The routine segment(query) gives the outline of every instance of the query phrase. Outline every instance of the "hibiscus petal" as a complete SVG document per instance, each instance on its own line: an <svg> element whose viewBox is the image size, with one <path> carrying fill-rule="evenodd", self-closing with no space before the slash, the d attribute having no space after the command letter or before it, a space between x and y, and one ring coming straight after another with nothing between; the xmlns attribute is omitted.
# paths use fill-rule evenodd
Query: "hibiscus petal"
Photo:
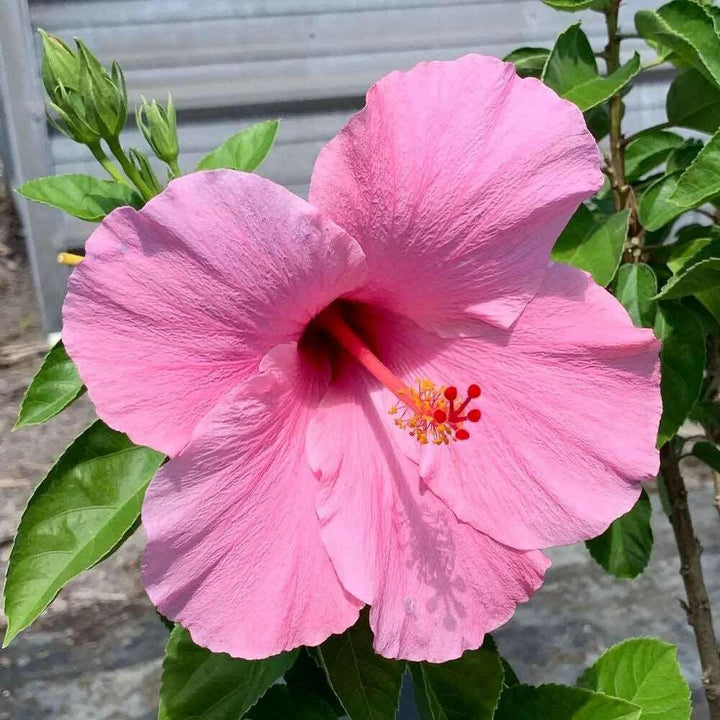
<svg viewBox="0 0 720 720"><path fill-rule="evenodd" d="M397 372L409 378L425 375L440 383L457 385L461 393L471 383L480 383L483 393L475 405L483 411L480 423L467 425L471 438L447 446L422 448L412 446L424 480L453 510L457 516L498 541L520 549L543 548L597 536L617 517L630 509L640 493L640 481L653 479L659 467L655 441L661 406L659 389L658 344L651 330L634 327L624 309L611 294L593 283L585 272L555 264L548 273L541 289L509 332L486 326L481 336L447 341L397 318L380 325L383 335L377 339L378 352ZM401 447L407 452L409 444L403 439Z"/></svg>
<svg viewBox="0 0 720 720"><path fill-rule="evenodd" d="M365 106L320 153L312 177L310 199L359 241L367 256L371 283L358 298L379 301L420 324L443 333L468 334L468 319L479 318L501 327L509 327L539 287L547 267L551 246L581 201L597 190L602 180L597 147L577 107L561 99L535 78L519 79L512 65L487 56L468 55L456 61L421 63L408 72L392 72L369 90Z"/></svg>
<svg viewBox="0 0 720 720"><path fill-rule="evenodd" d="M357 368L334 380L308 430L308 456L322 483L317 506L322 538L345 588L372 606L370 617L377 651L387 657L442 662L459 657L466 649L479 647L485 634L510 619L517 604L528 599L541 583L549 561L539 552L522 552L505 547L461 521L420 482L417 465L395 449L388 434L396 432L382 403L382 394L358 374L364 372Z"/></svg>
<svg viewBox="0 0 720 720"><path fill-rule="evenodd" d="M274 345L298 338L305 324L321 307L364 281L366 269L361 249L347 234L302 200L260 176L223 170L190 175L176 180L139 212L127 207L114 211L87 241L86 258L72 273L64 309L63 340L86 385L99 416L114 428L126 432L134 441L173 455L183 447L199 419L236 383L255 372L260 358Z"/></svg>
<svg viewBox="0 0 720 720"><path fill-rule="evenodd" d="M321 541L315 507L318 484L305 459L304 438L309 416L327 382L329 370L312 368L297 352L294 345L284 345L274 350L263 363L261 374L246 381L202 420L187 447L159 471L148 490L143 509L143 521L148 537L142 577L148 594L161 613L187 627L197 644L249 660L266 657L302 645L317 645L334 633L342 632L356 621L361 603L347 594L341 585Z"/></svg>

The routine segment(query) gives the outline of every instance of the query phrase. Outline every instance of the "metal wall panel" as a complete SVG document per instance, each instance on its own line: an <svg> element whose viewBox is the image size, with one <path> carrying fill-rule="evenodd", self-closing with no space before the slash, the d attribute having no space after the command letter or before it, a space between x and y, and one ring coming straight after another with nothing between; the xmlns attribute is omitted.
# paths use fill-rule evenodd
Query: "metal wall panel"
<svg viewBox="0 0 720 720"><path fill-rule="evenodd" d="M579 19L596 47L602 47L604 29L602 15L590 12L575 14L554 12L538 0L202 0L30 0L29 7L33 29L42 27L67 39L79 35L104 60L118 59L124 67L133 103L142 95L161 98L171 91L178 107L184 169L190 170L201 156L232 134L256 119L280 116L283 121L277 145L259 172L304 195L316 153L362 103L364 94L372 82L391 70L409 68L420 60L451 59L472 51L500 56L521 45L550 46L558 32ZM629 131L664 120L664 91L670 76L660 72L646 75L628 98L626 125ZM100 172L86 150L63 137L50 135L51 169L57 172ZM56 247L78 247L93 227L67 218L51 242ZM660 5L662 0L627 0L623 6L624 27L629 31L635 9ZM641 50L647 59L652 55L636 40L624 43L624 51ZM129 130L125 144L143 147L138 133ZM23 5L26 0L2 0Z"/></svg>

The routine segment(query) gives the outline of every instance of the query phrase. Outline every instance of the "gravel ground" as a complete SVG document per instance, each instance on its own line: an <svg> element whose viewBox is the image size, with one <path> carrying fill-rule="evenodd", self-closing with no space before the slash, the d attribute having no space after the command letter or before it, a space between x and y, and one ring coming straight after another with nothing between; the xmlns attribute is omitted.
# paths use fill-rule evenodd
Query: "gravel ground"
<svg viewBox="0 0 720 720"><path fill-rule="evenodd" d="M41 619L0 654L0 720L148 720L155 719L161 657L167 633L145 596L139 581L139 558L144 539L139 531L118 553L68 585ZM606 647L629 636L654 635L678 645L680 661L692 685L697 705L695 720L706 720L698 680L700 674L691 632L678 602L683 595L671 530L652 489L656 544L648 571L633 581L614 581L591 560L582 546L555 549L546 583L531 602L520 607L514 618L495 637L524 682L570 682ZM93 411L86 399L81 399L61 416L44 425L10 434L18 403L41 358L39 351L0 367L0 571L4 571L13 532L33 487L68 443L93 420ZM30 281L0 201L0 359L14 349L41 344ZM712 506L710 474L698 464L685 466L692 492L690 500L697 528L705 548L704 565L712 601L720 614L720 519Z"/></svg>

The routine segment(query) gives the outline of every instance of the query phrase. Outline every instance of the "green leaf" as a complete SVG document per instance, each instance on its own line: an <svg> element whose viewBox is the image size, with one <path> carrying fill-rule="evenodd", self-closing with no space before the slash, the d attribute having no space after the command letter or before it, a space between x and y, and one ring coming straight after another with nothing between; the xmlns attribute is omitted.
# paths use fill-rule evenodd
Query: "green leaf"
<svg viewBox="0 0 720 720"><path fill-rule="evenodd" d="M474 651L466 651L460 659L439 664L423 662L410 664L417 696L421 695L418 699L418 705L426 720L492 720L503 686L504 669L500 658L496 651L486 646Z"/></svg>
<svg viewBox="0 0 720 720"><path fill-rule="evenodd" d="M658 295L657 299L670 300L705 291L714 290L720 286L720 258L712 258L695 263L687 269L669 280Z"/></svg>
<svg viewBox="0 0 720 720"><path fill-rule="evenodd" d="M540 78L544 67L550 52L547 48L522 47L513 51L504 58L504 61L511 62L515 65L516 71L521 77L531 77Z"/></svg>
<svg viewBox="0 0 720 720"><path fill-rule="evenodd" d="M585 121L588 129L596 140L599 141L606 137L609 133L610 125L608 109L606 105L600 105L588 111L584 114ZM624 103L622 107L624 108Z"/></svg>
<svg viewBox="0 0 720 720"><path fill-rule="evenodd" d="M605 77L601 76L577 86L563 95L563 97L577 105L582 111L586 111L604 102L617 93L624 87L640 72L641 62L639 54L635 53L631 59L612 74Z"/></svg>
<svg viewBox="0 0 720 720"><path fill-rule="evenodd" d="M657 281L653 270L647 265L643 263L623 264L618 271L615 292L616 296L626 309L635 325L641 327L652 327L655 319L656 304L655 297L657 290Z"/></svg>
<svg viewBox="0 0 720 720"><path fill-rule="evenodd" d="M589 553L608 573L618 578L634 578L645 569L649 561L653 545L653 535L650 522L652 510L648 495L643 489L637 502L629 512L614 521L602 535L586 542Z"/></svg>
<svg viewBox="0 0 720 720"><path fill-rule="evenodd" d="M146 487L165 457L149 448L136 446L124 435L97 421L78 437L63 454L34 492L23 514L10 556L4 592L6 614L8 618L5 645L34 621L68 581L96 563L116 546L138 517Z"/></svg>
<svg viewBox="0 0 720 720"><path fill-rule="evenodd" d="M640 708L642 720L689 720L691 711L690 689L681 672L676 656L676 650L674 646L653 638L632 638L610 648L578 679L578 686L628 701Z"/></svg>
<svg viewBox="0 0 720 720"><path fill-rule="evenodd" d="M674 0L655 11L643 10L635 14L635 23L638 33L652 44L673 50L684 62L694 67L720 87L720 41L714 27L713 21L704 8L691 0Z"/></svg>
<svg viewBox="0 0 720 720"><path fill-rule="evenodd" d="M624 700L583 689L559 685L543 685L536 687L518 685L508 689L503 693L494 720L639 720L641 711L639 707Z"/></svg>
<svg viewBox="0 0 720 720"><path fill-rule="evenodd" d="M661 391L663 403L663 409L658 436L658 448L673 437L687 417L698 398L702 387L705 363L705 336L701 325L694 313L679 303L665 303L660 305L655 326L655 334L663 342L660 354L661 370Z"/></svg>
<svg viewBox="0 0 720 720"><path fill-rule="evenodd" d="M666 261L669 268L676 274L702 260L714 257L720 257L720 238L714 237L689 237L672 245ZM706 233L711 229L702 227Z"/></svg>
<svg viewBox="0 0 720 720"><path fill-rule="evenodd" d="M684 171L691 165L703 148L703 142L697 139L692 138L687 140L679 147L672 150L667 159L666 168L666 174L670 174L679 171ZM671 196L671 202L675 202Z"/></svg>
<svg viewBox="0 0 720 720"><path fill-rule="evenodd" d="M344 714L342 706L330 686L324 670L319 663L316 649L301 648L296 661L285 675L285 682L292 691L305 692L320 697L335 710L336 716L340 716Z"/></svg>
<svg viewBox="0 0 720 720"><path fill-rule="evenodd" d="M683 209L690 209L701 205L720 194L720 129L700 151L694 160L679 178L676 187L668 199Z"/></svg>
<svg viewBox="0 0 720 720"><path fill-rule="evenodd" d="M65 351L62 341L58 341L45 357L41 366L33 378L22 400L18 418L13 429L43 423L59 413L76 399L84 391L84 387L74 364Z"/></svg>
<svg viewBox="0 0 720 720"><path fill-rule="evenodd" d="M86 221L95 222L102 220L113 210L122 206L130 206L138 208L142 206L142 199L129 186L119 182L103 180L87 175L75 174L73 175L60 175L40 178L27 182L17 189L18 193L31 200L51 206Z"/></svg>
<svg viewBox="0 0 720 720"><path fill-rule="evenodd" d="M669 175L664 175L650 184L640 197L638 207L639 219L645 228L652 231L659 229L679 216L685 210L669 200L676 188L681 172L676 172Z"/></svg>
<svg viewBox="0 0 720 720"><path fill-rule="evenodd" d="M194 644L189 633L181 625L176 625L170 636L163 663L158 720L239 720L292 665L297 655L297 651L285 653L262 660L251 661L233 658L226 653L214 653L207 649Z"/></svg>
<svg viewBox="0 0 720 720"><path fill-rule="evenodd" d="M685 140L679 135L672 132L659 130L641 134L628 143L626 150L626 175L629 182L634 182L656 167L666 159L672 150L681 146Z"/></svg>
<svg viewBox="0 0 720 720"><path fill-rule="evenodd" d="M640 56L636 53L630 61L607 77L598 74L595 56L587 37L578 24L571 26L559 35L546 63L542 77L543 82L553 89L562 97L574 103L584 112L600 104L619 92L640 71Z"/></svg>
<svg viewBox="0 0 720 720"><path fill-rule="evenodd" d="M715 471L720 473L720 449L714 443L707 441L701 441L694 444L692 451L692 454Z"/></svg>
<svg viewBox="0 0 720 720"><path fill-rule="evenodd" d="M363 611L357 623L341 635L333 635L319 647L320 657L333 690L352 720L394 720L398 706L400 690L405 663L387 659L375 653L372 645L373 637L369 624L367 611Z"/></svg>
<svg viewBox="0 0 720 720"><path fill-rule="evenodd" d="M196 170L208 170L225 168L248 172L254 171L267 156L274 143L279 127L279 121L275 120L258 123L234 135L213 151L208 154L198 163Z"/></svg>
<svg viewBox="0 0 720 720"><path fill-rule="evenodd" d="M250 720L337 720L338 715L323 698L311 694L297 689L292 689L285 685L273 685L246 716Z"/></svg>
<svg viewBox="0 0 720 720"><path fill-rule="evenodd" d="M510 664L503 656L500 657L504 673L503 683L505 687L508 687L520 684L519 678ZM482 647L490 650L499 653L498 647L492 635L486 633Z"/></svg>
<svg viewBox="0 0 720 720"><path fill-rule="evenodd" d="M671 83L666 99L666 111L669 122L675 126L688 128L712 134L720 127L720 89L697 70L690 68L678 74Z"/></svg>
<svg viewBox="0 0 720 720"><path fill-rule="evenodd" d="M560 94L566 93L576 87L599 77L595 56L587 37L581 28L580 24L576 22L558 36L545 65L542 76L543 82Z"/></svg>
<svg viewBox="0 0 720 720"><path fill-rule="evenodd" d="M679 240L672 248L667 259L667 264L674 274L680 274L702 260L720 257L720 237L688 237L688 240ZM702 303L718 322L720 322L720 293L713 289L695 292L696 299ZM709 228L700 226L702 231L708 232Z"/></svg>
<svg viewBox="0 0 720 720"><path fill-rule="evenodd" d="M613 279L620 263L626 238L630 211L624 210L607 218L594 214L584 204L580 206L556 242L551 255L553 260L574 266L590 272L595 282L606 287Z"/></svg>
<svg viewBox="0 0 720 720"><path fill-rule="evenodd" d="M602 12L607 6L609 0L542 0L545 4L555 9L563 11L578 11L586 9L590 9Z"/></svg>

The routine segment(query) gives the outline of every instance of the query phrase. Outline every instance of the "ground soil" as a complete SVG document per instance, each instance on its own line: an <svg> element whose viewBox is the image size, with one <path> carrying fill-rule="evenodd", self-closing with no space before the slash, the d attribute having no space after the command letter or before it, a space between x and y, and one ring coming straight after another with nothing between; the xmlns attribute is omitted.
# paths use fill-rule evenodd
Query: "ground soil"
<svg viewBox="0 0 720 720"><path fill-rule="evenodd" d="M119 552L67 586L34 627L20 634L9 648L0 652L0 720L151 720L155 718L161 659L167 632L144 595L139 579L139 559L144 539L139 531ZM682 590L670 527L651 487L656 543L650 566L643 575L632 581L614 581L590 559L582 545L551 551L553 563L544 586L495 637L523 682L573 682L581 670L606 647L629 636L655 635L678 645L682 666L693 687L697 720L706 718L698 679L700 675L692 635L679 604ZM24 389L40 361L44 337L39 329L32 287L9 205L0 193L0 497L0 572L4 571L14 530L33 488L66 445L94 418L89 402L83 398L58 417L41 426L10 433ZM685 468L692 490L690 500L697 528L706 550L703 560L711 597L720 613L720 520L713 506L709 472L697 464Z"/></svg>

